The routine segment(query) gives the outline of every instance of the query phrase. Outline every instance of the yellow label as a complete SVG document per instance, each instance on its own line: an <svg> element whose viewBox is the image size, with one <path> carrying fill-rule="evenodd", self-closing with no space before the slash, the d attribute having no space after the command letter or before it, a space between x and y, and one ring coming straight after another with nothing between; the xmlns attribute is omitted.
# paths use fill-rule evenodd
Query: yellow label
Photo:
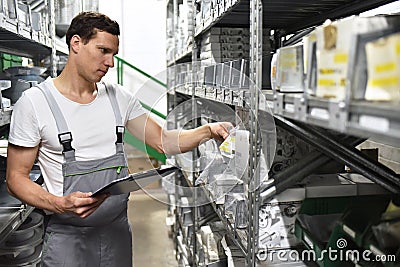
<svg viewBox="0 0 400 267"><path fill-rule="evenodd" d="M400 43L396 43L396 55L399 56L400 56Z"/></svg>
<svg viewBox="0 0 400 267"><path fill-rule="evenodd" d="M284 62L280 62L279 67L284 68L296 68L297 64L297 62L295 61L282 61Z"/></svg>
<svg viewBox="0 0 400 267"><path fill-rule="evenodd" d="M345 53L337 53L339 54L335 54L334 59L334 63L347 63L348 61L348 55Z"/></svg>
<svg viewBox="0 0 400 267"><path fill-rule="evenodd" d="M375 87L379 87L394 86L399 84L399 77L395 76L391 76L393 77L383 78L381 78L371 79L370 84Z"/></svg>
<svg viewBox="0 0 400 267"><path fill-rule="evenodd" d="M219 148L221 152L226 152L224 153L232 154L234 150L235 137L234 137L230 135L225 140L220 146Z"/></svg>
<svg viewBox="0 0 400 267"><path fill-rule="evenodd" d="M387 72L392 71L396 69L396 63L394 62L390 62L388 63L380 64L376 66L375 67L375 72L378 73Z"/></svg>
<svg viewBox="0 0 400 267"><path fill-rule="evenodd" d="M335 80L329 79L319 79L318 81L318 85L321 86L336 86L336 84Z"/></svg>
<svg viewBox="0 0 400 267"><path fill-rule="evenodd" d="M336 72L335 69L319 69L320 74L327 74L325 75L330 74L334 74Z"/></svg>
<svg viewBox="0 0 400 267"><path fill-rule="evenodd" d="M280 68L296 68L297 64L297 55L296 50L292 49L284 49L280 51L279 58L279 64L278 64Z"/></svg>

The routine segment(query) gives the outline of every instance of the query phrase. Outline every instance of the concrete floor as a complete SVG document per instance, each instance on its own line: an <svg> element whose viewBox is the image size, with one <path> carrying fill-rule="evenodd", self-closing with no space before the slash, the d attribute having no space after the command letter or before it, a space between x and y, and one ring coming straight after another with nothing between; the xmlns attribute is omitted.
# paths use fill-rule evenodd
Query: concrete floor
<svg viewBox="0 0 400 267"><path fill-rule="evenodd" d="M149 266L166 267L176 267L178 264L175 258L173 242L168 236L168 227L166 226L167 206L159 200L155 200L147 194L141 191L136 191L135 193L131 194L128 212L133 234L133 261L135 267L145 267ZM151 189L151 195L159 199L166 199L166 196L162 189Z"/></svg>

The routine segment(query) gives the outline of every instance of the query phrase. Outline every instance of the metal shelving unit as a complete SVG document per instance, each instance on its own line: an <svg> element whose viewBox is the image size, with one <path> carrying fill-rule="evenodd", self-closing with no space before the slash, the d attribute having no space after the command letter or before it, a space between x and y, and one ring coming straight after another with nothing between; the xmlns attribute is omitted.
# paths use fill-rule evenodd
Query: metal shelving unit
<svg viewBox="0 0 400 267"><path fill-rule="evenodd" d="M48 12L49 18L48 28L39 31L35 30L33 26L19 20L19 18L10 18L4 9L0 13L0 52L31 58L36 65L43 59L50 56L51 60L50 74L54 76L56 74L55 55L68 55L67 45L60 42L55 34L54 11L54 0L39 0L37 1L29 1L31 11L40 12ZM2 182L0 189L0 243L3 243L25 220L35 208L23 204L18 200L10 196L6 189L5 183ZM7 125L11 122L12 107L10 108L2 108L0 111L0 127L2 127L2 131L7 131Z"/></svg>
<svg viewBox="0 0 400 267"><path fill-rule="evenodd" d="M323 23L327 19L337 19L363 12L395 1L391 0L382 1L376 0L361 1L357 0L294 0L286 1L264 0L228 0L224 1L211 1L216 4L211 17L196 22L194 33L194 46L192 50L192 59L178 55L175 61L168 62L169 66L188 61L197 66L197 46L201 37L212 27L246 27L250 29L250 40L249 77L254 83L248 88L234 90L227 88L199 83L192 79L182 84L174 84L174 80L168 83L169 89L174 95L207 99L234 107L248 108L243 103L250 103L250 108L257 112L250 112L251 129L250 144L249 177L253 177L247 184L258 183L260 178L257 168L260 153L257 122L259 113L264 110L271 110L277 126L281 127L294 135L325 155L352 168L393 194L400 194L400 177L385 166L369 160L353 147L330 135L332 131L350 138L354 136L364 139L369 138L397 146L400 142L400 110L398 106L391 103L345 100L341 101L318 98L301 93L284 93L265 90L262 85L263 75L270 75L262 71L263 51L263 29L273 30L275 45L272 50L292 40L283 38L289 34L294 34L295 39L298 32ZM211 201L212 207L225 226L228 234L247 259L246 266L257 266L259 209L266 199L259 197L263 190L259 189L247 193L248 217L249 224L246 230L238 232L232 226L232 222L224 215L224 211L218 205ZM195 177L188 175L188 185L193 186ZM213 199L209 192L203 188L210 201ZM191 266L199 266L194 261ZM288 175L288 180L294 175Z"/></svg>

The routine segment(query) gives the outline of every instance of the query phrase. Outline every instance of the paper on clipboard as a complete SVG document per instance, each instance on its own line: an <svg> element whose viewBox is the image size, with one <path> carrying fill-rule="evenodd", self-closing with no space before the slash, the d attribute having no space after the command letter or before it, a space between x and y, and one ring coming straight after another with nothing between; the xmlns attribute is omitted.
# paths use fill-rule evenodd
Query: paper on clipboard
<svg viewBox="0 0 400 267"><path fill-rule="evenodd" d="M178 170L178 168L174 166L166 166L168 167L163 167L142 172L131 174L129 176L115 180L104 186L92 194L92 198L100 194L107 193L112 195L116 195L128 193L141 189L146 186Z"/></svg>

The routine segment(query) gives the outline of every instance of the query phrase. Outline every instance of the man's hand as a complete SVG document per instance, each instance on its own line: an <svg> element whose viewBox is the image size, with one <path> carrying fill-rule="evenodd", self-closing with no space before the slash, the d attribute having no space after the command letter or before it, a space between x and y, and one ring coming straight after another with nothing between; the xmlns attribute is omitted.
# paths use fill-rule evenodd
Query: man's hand
<svg viewBox="0 0 400 267"><path fill-rule="evenodd" d="M229 130L234 127L233 126L232 123L228 122L214 122L216 123L212 123L206 124L209 126L211 138L221 141L225 140L229 135Z"/></svg>
<svg viewBox="0 0 400 267"><path fill-rule="evenodd" d="M66 196L58 198L60 199L57 202L57 211L60 213L71 213L76 215L82 218L85 218L92 214L105 200L109 195L107 194L102 194L95 197L91 197L92 193L85 193L77 191L79 192L74 192Z"/></svg>

